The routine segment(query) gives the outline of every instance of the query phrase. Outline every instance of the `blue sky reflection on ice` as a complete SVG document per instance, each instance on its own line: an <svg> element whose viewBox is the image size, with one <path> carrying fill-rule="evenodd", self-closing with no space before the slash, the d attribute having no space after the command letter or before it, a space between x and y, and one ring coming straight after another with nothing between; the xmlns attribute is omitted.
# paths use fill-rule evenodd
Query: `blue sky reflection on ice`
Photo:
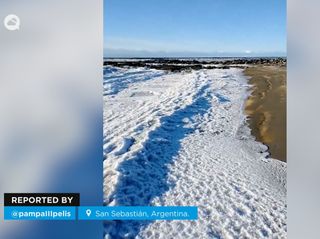
<svg viewBox="0 0 320 239"><path fill-rule="evenodd" d="M206 0L196 1L174 0L151 1L145 0L134 1L128 0L105 0L104 5L104 37L105 51L114 56L148 56L152 55L159 56L216 56L237 55L241 56L270 55L286 55L286 0L257 1L251 0L238 1L234 0Z"/></svg>

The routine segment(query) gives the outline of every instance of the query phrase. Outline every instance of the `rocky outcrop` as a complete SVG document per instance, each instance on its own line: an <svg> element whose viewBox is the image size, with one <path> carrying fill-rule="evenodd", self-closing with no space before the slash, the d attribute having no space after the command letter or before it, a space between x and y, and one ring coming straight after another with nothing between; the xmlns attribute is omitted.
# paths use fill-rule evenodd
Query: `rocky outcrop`
<svg viewBox="0 0 320 239"><path fill-rule="evenodd" d="M186 70L214 69L226 69L232 67L246 68L251 65L286 66L287 61L286 58L278 57L273 58L214 58L184 59L167 58L135 59L104 59L104 66L123 67L145 67L153 69L164 70L175 72Z"/></svg>

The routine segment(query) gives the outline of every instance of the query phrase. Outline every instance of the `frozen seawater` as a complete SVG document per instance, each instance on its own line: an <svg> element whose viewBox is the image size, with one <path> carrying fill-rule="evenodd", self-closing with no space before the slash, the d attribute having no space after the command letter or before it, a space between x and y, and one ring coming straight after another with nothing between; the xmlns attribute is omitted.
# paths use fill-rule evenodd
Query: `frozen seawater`
<svg viewBox="0 0 320 239"><path fill-rule="evenodd" d="M122 69L117 71L107 71L105 79L108 85L104 99L105 103L104 124L104 186L105 204L110 205L192 205L199 206L199 221L117 221L105 223L106 238L271 238L286 238L286 164L279 161L267 158L266 146L254 140L247 125L243 109L245 100L248 95L248 84L240 69L219 69L165 74L165 72L142 69Z"/></svg>

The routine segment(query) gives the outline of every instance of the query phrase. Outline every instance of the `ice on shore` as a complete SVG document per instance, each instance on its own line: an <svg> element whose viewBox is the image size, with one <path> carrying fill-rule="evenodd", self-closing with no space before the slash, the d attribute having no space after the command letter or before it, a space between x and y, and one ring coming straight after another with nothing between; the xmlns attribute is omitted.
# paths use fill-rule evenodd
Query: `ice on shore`
<svg viewBox="0 0 320 239"><path fill-rule="evenodd" d="M104 201L106 205L167 205L174 206L187 205L199 207L199 221L121 221L105 222L105 238L286 238L286 164L277 160L267 158L267 147L256 141L250 133L244 113L244 104L248 94L248 85L241 69L220 69L173 73L140 68L119 69L106 67L105 71L104 86Z"/></svg>

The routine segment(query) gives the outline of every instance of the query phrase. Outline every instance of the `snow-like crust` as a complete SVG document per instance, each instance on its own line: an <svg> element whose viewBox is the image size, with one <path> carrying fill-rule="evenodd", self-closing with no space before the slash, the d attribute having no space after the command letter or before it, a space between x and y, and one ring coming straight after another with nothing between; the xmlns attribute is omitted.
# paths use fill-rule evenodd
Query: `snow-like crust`
<svg viewBox="0 0 320 239"><path fill-rule="evenodd" d="M105 238L286 238L286 164L274 159L268 159L267 147L254 139L247 125L244 110L244 104L248 94L247 81L240 69L218 69L166 74L160 71L144 69L126 69L106 68L104 84L105 89L104 104L104 193L106 205L173 205L199 206L199 221L121 221L105 222Z"/></svg>

